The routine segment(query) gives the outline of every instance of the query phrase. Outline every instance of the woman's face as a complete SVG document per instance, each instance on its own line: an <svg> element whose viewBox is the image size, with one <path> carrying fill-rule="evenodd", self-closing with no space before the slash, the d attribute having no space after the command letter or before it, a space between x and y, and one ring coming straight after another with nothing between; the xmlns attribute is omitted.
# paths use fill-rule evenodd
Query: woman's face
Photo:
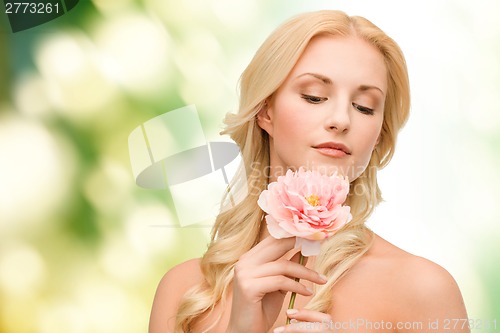
<svg viewBox="0 0 500 333"><path fill-rule="evenodd" d="M383 56L377 49L361 39L354 37L328 36L318 36L313 38L283 84L267 102L267 106L258 115L258 124L270 135L270 155L271 181L275 180L277 176L285 173L287 169L295 170L302 166L329 174L336 171L353 181L364 171L369 162L373 150L378 141L382 125L385 99L387 91L387 74Z"/></svg>

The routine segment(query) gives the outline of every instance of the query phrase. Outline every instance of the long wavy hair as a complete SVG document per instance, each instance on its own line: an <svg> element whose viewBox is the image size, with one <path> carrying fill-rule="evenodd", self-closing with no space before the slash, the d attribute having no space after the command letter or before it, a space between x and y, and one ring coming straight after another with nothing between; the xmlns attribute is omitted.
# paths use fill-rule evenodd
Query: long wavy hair
<svg viewBox="0 0 500 333"><path fill-rule="evenodd" d="M203 276L203 282L191 288L181 300L176 318L175 332L189 332L195 319L213 310L218 303L224 306L229 286L232 282L234 265L242 255L259 242L263 213L257 205L258 196L268 185L269 156L270 152L268 134L258 126L256 119L265 102L283 83L312 38L319 35L352 36L362 39L377 48L384 58L388 76L388 88L385 102L384 117L379 141L364 172L352 182L347 202L351 207L353 220L331 238L323 242L321 252L316 258L315 269L329 278L325 285L315 285L315 293L306 308L327 313L332 307L332 287L357 261L369 249L373 236L364 223L382 199L377 180L377 171L387 165L393 156L398 132L407 120L410 106L409 83L406 63L400 47L379 28L363 17L349 16L340 11L323 10L301 14L292 18L276 29L260 47L240 78L240 101L238 114L227 114L225 121L226 127L222 134L228 134L239 146L242 157L242 163L223 200L222 206L212 231L210 244L200 263ZM207 325L205 332L215 326L222 316Z"/></svg>

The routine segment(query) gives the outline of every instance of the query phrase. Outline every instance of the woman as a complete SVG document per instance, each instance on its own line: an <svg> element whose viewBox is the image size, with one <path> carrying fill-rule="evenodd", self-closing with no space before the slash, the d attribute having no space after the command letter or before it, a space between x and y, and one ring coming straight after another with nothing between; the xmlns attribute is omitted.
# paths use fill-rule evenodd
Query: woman
<svg viewBox="0 0 500 333"><path fill-rule="evenodd" d="M150 324L150 333L171 332L325 332L329 331L356 332L433 332L444 329L445 321L453 318L466 320L467 316L459 288L447 271L430 261L412 255L385 241L366 227L365 222L381 199L376 177L377 170L385 166L393 156L397 134L407 119L409 110L409 86L405 60L397 44L369 21L360 17L350 17L339 11L320 11L300 15L283 24L266 40L242 75L239 113L226 116L226 131L240 147L244 164L231 186L231 200L237 197L244 181L248 190L235 207L225 204L215 223L209 248L203 258L185 262L171 269L160 282L153 305ZM277 240L269 236L257 200L260 193L288 169L297 170L300 166L328 173L336 171L348 177L351 184L348 202L354 219L334 236L323 242L321 253L316 257L310 257L305 266L299 265L293 238ZM291 292L297 292L295 309L286 311ZM450 332L470 332L466 325L456 325ZM287 317L297 321L283 327Z"/></svg>

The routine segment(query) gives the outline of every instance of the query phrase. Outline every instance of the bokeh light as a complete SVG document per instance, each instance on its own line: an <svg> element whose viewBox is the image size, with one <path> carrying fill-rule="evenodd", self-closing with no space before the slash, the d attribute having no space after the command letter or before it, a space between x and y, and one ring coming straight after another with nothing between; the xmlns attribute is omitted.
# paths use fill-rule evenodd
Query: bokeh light
<svg viewBox="0 0 500 333"><path fill-rule="evenodd" d="M104 59L102 67L111 78L131 92L148 96L153 92L161 91L165 84L169 82L169 37L165 29L151 17L132 12L110 17L96 28L95 39L101 55Z"/></svg>
<svg viewBox="0 0 500 333"><path fill-rule="evenodd" d="M2 159L0 166L0 221L1 219L0 230L5 233L27 230L31 228L38 230L47 226L50 221L44 220L62 205L63 199L70 190L73 163L71 150L61 139L56 137L42 124L32 121L24 120L17 116L5 116L0 123L0 155Z"/></svg>
<svg viewBox="0 0 500 333"><path fill-rule="evenodd" d="M19 77L17 85L14 89L14 105L19 112L29 117L43 117L51 113L51 103L48 94L48 88L45 82L38 74L32 73L25 73Z"/></svg>
<svg viewBox="0 0 500 333"><path fill-rule="evenodd" d="M79 31L70 31L52 34L41 40L37 51L35 60L42 76L46 81L49 96L53 106L67 117L76 121L80 121L90 117L95 117L113 96L115 88L99 69L98 55L91 42L85 34Z"/></svg>
<svg viewBox="0 0 500 333"><path fill-rule="evenodd" d="M44 260L37 251L27 244L16 242L12 243L2 244L2 252L0 256L0 271L3 273L0 276L0 288L7 294L11 296L25 297L31 294L36 294L45 281L46 277L46 266Z"/></svg>

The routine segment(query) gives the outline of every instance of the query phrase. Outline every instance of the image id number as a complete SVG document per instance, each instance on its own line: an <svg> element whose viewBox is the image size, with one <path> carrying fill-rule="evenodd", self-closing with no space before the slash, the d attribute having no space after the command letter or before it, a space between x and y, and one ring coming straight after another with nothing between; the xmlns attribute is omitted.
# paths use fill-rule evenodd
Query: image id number
<svg viewBox="0 0 500 333"><path fill-rule="evenodd" d="M16 14L20 13L43 14L59 13L59 3L51 4L53 3L46 3L24 2L12 2L14 3L6 2L5 13L8 14Z"/></svg>
<svg viewBox="0 0 500 333"><path fill-rule="evenodd" d="M468 328L471 330L496 330L497 326L496 318L492 320L478 319L444 319L443 324L443 330L452 330Z"/></svg>

